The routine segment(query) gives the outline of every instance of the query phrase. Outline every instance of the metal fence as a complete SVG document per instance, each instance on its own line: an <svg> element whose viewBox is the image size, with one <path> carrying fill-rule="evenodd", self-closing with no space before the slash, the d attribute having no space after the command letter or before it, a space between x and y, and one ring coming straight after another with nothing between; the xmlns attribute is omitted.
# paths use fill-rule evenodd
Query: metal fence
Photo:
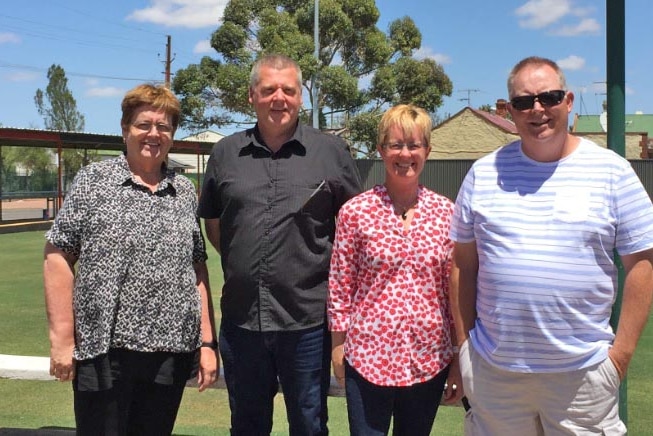
<svg viewBox="0 0 653 436"><path fill-rule="evenodd" d="M420 179L421 183L436 192L455 200L460 186L474 160L427 160ZM36 188L35 184L25 180L4 184L1 194L2 200L25 198L40 198L53 197L52 192L41 191ZM376 184L382 184L386 175L383 160L355 160L363 182L364 189L369 189ZM653 198L653 160L630 160L631 164L651 198ZM184 174L195 180L197 175L193 174ZM14 189L6 189L7 186ZM4 178L3 182L8 181Z"/></svg>
<svg viewBox="0 0 653 436"><path fill-rule="evenodd" d="M460 186L467 172L475 160L427 160L420 179L421 183L432 190L449 198L455 200ZM384 183L385 171L383 160L356 160L357 164L365 189L369 189L376 184ZM653 198L653 160L631 160L630 162L650 197Z"/></svg>

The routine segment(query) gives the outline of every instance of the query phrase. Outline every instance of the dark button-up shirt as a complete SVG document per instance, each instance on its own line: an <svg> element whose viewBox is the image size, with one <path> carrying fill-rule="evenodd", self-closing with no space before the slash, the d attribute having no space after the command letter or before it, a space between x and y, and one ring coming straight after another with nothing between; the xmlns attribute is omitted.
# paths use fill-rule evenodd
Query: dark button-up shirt
<svg viewBox="0 0 653 436"><path fill-rule="evenodd" d="M325 323L325 310L329 264L335 229L335 217L342 204L361 191L360 178L346 143L341 139L300 124L292 138L274 154L263 143L256 128L236 133L216 143L209 160L200 200L199 215L204 218L220 218L220 247L224 281L221 305L223 318L246 329L260 331L297 330Z"/></svg>
<svg viewBox="0 0 653 436"><path fill-rule="evenodd" d="M78 360L92 358L107 352L110 347L142 351L190 352L200 346L201 303L193 263L205 261L206 253L196 214L197 202L193 184L187 179L170 171L154 193L134 180L125 157L121 157L92 164L79 171L52 228L46 235L47 240L56 247L78 258L73 297L76 341L74 356Z"/></svg>

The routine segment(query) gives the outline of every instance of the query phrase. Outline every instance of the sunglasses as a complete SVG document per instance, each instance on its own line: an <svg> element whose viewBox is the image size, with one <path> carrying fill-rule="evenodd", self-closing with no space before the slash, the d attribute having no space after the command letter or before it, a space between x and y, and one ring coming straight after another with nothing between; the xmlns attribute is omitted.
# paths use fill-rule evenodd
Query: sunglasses
<svg viewBox="0 0 653 436"><path fill-rule="evenodd" d="M530 95L514 97L510 100L511 106L515 109L521 111L533 109L536 100L544 107L552 107L560 104L566 95L566 91L562 90L553 90L534 95Z"/></svg>

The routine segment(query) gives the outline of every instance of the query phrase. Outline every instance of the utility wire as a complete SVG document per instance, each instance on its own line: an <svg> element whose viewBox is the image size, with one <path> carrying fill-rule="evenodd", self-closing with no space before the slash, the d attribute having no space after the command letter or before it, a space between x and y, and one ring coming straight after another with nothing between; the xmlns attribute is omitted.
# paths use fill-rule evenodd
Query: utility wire
<svg viewBox="0 0 653 436"><path fill-rule="evenodd" d="M163 81L159 79L152 79L134 78L111 76L92 74L84 73L70 72L66 70L66 75L69 76L85 77L90 78L98 78L116 80L133 81L148 82L152 82L156 83ZM0 68L18 69L39 72L47 72L49 68L45 68L27 65L15 64L8 63L0 60Z"/></svg>

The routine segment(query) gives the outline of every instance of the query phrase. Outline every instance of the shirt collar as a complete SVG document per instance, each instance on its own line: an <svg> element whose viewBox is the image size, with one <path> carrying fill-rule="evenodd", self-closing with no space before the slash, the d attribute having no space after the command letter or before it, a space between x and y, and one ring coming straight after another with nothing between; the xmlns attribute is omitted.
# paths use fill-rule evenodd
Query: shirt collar
<svg viewBox="0 0 653 436"><path fill-rule="evenodd" d="M283 144L279 151L285 148L298 146L305 150L306 137L305 126L298 122L294 132L290 139ZM243 144L241 148L247 147L251 145L270 151L263 140L260 133L258 123L252 128L247 130L246 134L252 141Z"/></svg>
<svg viewBox="0 0 653 436"><path fill-rule="evenodd" d="M110 176L113 182L118 185L125 185L129 184L134 185L141 185L134 180L134 179L125 154L121 154L116 160L117 165L115 171ZM162 165L162 170L166 175L159 185L156 192L158 192L170 189L174 192L175 190L174 186L175 176L174 170L168 167L165 161Z"/></svg>

